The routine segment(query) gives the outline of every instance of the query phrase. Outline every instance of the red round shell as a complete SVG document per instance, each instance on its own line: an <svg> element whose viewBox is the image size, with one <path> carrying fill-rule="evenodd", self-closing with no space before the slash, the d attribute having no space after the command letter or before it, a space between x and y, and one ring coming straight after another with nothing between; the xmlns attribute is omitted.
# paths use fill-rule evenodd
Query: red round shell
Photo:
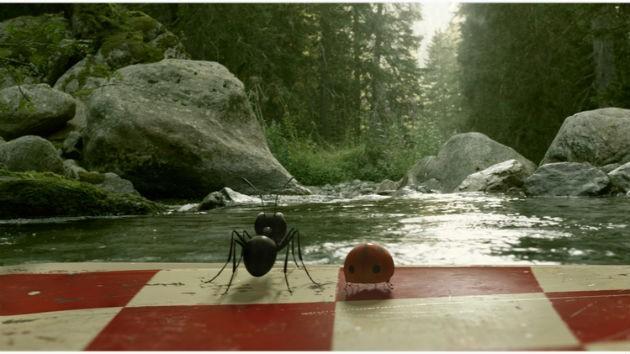
<svg viewBox="0 0 630 354"><path fill-rule="evenodd" d="M389 282L394 272L394 263L391 254L383 247L374 243L365 243L356 246L347 255L344 262L344 273L346 282L351 283L374 283Z"/></svg>

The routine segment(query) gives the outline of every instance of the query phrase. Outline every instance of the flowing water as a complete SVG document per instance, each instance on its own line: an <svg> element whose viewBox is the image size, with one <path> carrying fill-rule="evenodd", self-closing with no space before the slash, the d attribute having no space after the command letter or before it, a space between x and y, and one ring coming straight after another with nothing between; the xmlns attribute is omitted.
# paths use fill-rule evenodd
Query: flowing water
<svg viewBox="0 0 630 354"><path fill-rule="evenodd" d="M289 225L300 231L304 257L307 263L340 264L349 250L359 242L376 241L389 249L398 265L539 264L577 263L588 264L630 264L630 198L524 198L470 193L466 194L418 194L394 198L371 195L349 200L320 196L298 197L281 197L278 210L284 213ZM169 213L157 216L112 217L100 218L60 218L33 220L0 220L0 265L7 265L38 262L89 261L162 262L224 262L227 256L231 231L246 229L253 235L253 222L261 206L219 208L203 213Z"/></svg>

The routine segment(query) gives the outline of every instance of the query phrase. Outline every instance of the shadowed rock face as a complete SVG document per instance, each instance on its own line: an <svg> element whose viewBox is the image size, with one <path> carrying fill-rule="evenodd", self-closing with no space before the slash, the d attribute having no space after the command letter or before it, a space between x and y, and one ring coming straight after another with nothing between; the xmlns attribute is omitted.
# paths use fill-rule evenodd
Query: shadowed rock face
<svg viewBox="0 0 630 354"><path fill-rule="evenodd" d="M240 177L245 177L260 189L267 191L281 188L291 176L269 152L263 132L250 107L242 83L220 64L212 62L172 59L166 59L156 63L128 66L117 71L107 85L95 90L87 101L88 111L87 127L84 136L84 158L88 168L100 171L111 171L132 182L139 192L150 197L202 197L211 191L227 186L242 192L251 192L250 188ZM299 193L297 183L288 185Z"/></svg>
<svg viewBox="0 0 630 354"><path fill-rule="evenodd" d="M437 156L426 157L420 160L407 174L401 182L401 187L407 185L420 185L426 181L432 181L434 188L437 181L442 192L453 192L466 177L498 163L513 159L519 162L530 174L535 169L535 165L530 161L511 148L501 144L480 133L472 132L452 136L441 148Z"/></svg>
<svg viewBox="0 0 630 354"><path fill-rule="evenodd" d="M558 162L544 165L538 168L535 173L525 180L525 190L527 195L536 196L593 196L603 194L609 186L609 179L606 173L587 163L567 162Z"/></svg>
<svg viewBox="0 0 630 354"><path fill-rule="evenodd" d="M603 166L609 164L630 162L630 110L617 108L604 108L590 111L581 112L566 118L558 133L546 153L540 164L542 165L550 163L567 161L572 162L587 162L595 166Z"/></svg>
<svg viewBox="0 0 630 354"><path fill-rule="evenodd" d="M630 162L622 165L608 173L609 179L610 177L611 185L615 191L627 193L630 192Z"/></svg>

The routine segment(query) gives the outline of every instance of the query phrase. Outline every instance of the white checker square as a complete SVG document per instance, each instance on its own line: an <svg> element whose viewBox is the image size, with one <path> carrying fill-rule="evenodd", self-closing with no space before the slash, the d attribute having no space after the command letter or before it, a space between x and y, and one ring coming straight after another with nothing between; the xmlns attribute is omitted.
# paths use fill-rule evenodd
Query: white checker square
<svg viewBox="0 0 630 354"><path fill-rule="evenodd" d="M223 295L232 272L230 264L213 283L205 283L217 273L220 268L202 269L172 269L159 271L139 292L126 307L153 306L192 305L249 304L276 303L334 302L339 266L321 266L308 268L312 278L323 286L321 288L314 285L303 270L292 267L288 269L289 284L294 293L288 292L282 267L276 267L262 277L253 277L241 266L238 271L227 294Z"/></svg>
<svg viewBox="0 0 630 354"><path fill-rule="evenodd" d="M0 351L45 350L49 351L53 350L74 351L83 350L102 329L114 318L121 308L100 308L96 309L88 309L74 310L6 316L0 316Z"/></svg>
<svg viewBox="0 0 630 354"><path fill-rule="evenodd" d="M630 266L583 265L585 266L536 266L532 267L533 272L542 289L546 292L589 291L616 290L626 289L630 289Z"/></svg>
<svg viewBox="0 0 630 354"><path fill-rule="evenodd" d="M554 309L543 293L470 296L446 298L426 298L337 302L333 335L333 350L430 350L434 351L449 350L525 350L576 346L578 342Z"/></svg>
<svg viewBox="0 0 630 354"><path fill-rule="evenodd" d="M589 351L623 351L630 352L630 341L611 341L607 342L597 342L586 345L586 349Z"/></svg>

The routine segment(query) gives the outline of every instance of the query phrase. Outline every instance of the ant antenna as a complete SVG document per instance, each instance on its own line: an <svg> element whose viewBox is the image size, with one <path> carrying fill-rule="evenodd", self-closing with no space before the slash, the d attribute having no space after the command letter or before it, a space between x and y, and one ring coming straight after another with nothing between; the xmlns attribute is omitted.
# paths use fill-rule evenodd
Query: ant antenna
<svg viewBox="0 0 630 354"><path fill-rule="evenodd" d="M278 203L279 193L276 194L274 209L273 211L274 213L275 214ZM285 190L284 189L294 178L295 177L291 177L284 185L281 189L281 190Z"/></svg>
<svg viewBox="0 0 630 354"><path fill-rule="evenodd" d="M264 208L265 206L262 194L260 192L252 183L245 178L243 177L241 177L249 186L253 188L253 189L259 196L261 200L262 207Z"/></svg>

